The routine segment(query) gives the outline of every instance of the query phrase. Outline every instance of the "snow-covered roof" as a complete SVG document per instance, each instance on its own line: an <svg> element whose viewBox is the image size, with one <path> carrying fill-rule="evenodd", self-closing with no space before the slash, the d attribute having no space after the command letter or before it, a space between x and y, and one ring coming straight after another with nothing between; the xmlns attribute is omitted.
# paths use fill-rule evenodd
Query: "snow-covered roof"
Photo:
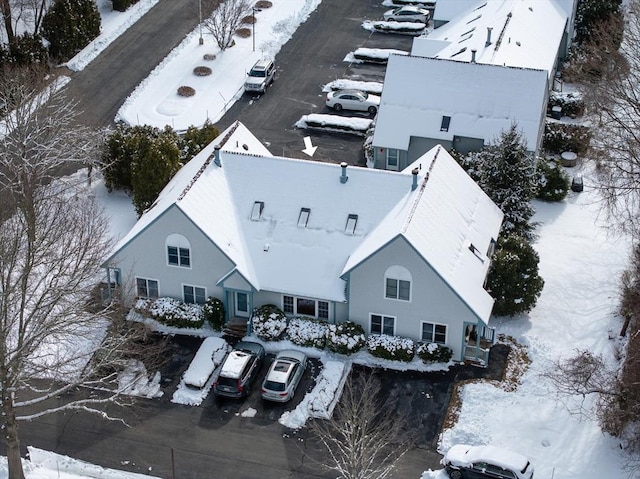
<svg viewBox="0 0 640 479"><path fill-rule="evenodd" d="M412 190L413 176L411 169L393 172L272 156L239 121L221 134L220 138L183 167L127 236L122 239L116 251L124 246L169 208L179 208L236 265L236 270L257 289L336 301L345 301L345 283L342 274L372 253L371 248L383 246L383 239L402 233L451 286L469 288L468 292L457 292L486 320L490 312L479 301L470 298L482 289L484 274L476 262L467 260L461 241L470 241L486 253L490 239L499 231L501 212L443 149L439 154L443 165L436 169L437 177L426 191L432 191L444 175L451 174L449 188L442 187L437 196L423 195L424 187ZM421 183L426 176L427 167L438 154L435 149L421 160L424 166L415 178ZM469 268L466 284L459 278L456 266ZM427 237L420 232L421 225L435 223ZM214 145L221 145L219 167L213 154ZM477 227L478 211L482 216L484 228ZM459 181L463 186L459 191L455 185ZM487 207L494 216L485 214ZM344 173L348 181L341 181ZM472 209L467 201L474 201Z"/></svg>
<svg viewBox="0 0 640 479"><path fill-rule="evenodd" d="M410 202L399 203L387 217L361 244L350 257L344 269L344 275L395 238L402 237L428 262L438 275L455 290L467 305L481 318L489 318L494 301L483 288L478 288L486 274L489 264L487 254L492 239L496 239L504 215L499 209L441 146L437 146L425 154L403 171L407 172L420 168L420 184Z"/></svg>
<svg viewBox="0 0 640 479"><path fill-rule="evenodd" d="M484 139L487 144L516 121L526 140L529 150L536 150L547 87L547 72L540 70L502 67L477 63L473 64L439 59L392 55L389 60L373 141L373 146L408 150L411 137L431 138L452 141L454 136L460 136ZM451 118L448 131L441 131L443 115Z"/></svg>
<svg viewBox="0 0 640 479"><path fill-rule="evenodd" d="M490 0L478 2L463 12L459 12L450 22L432 31L428 36L429 42L422 46L423 37L414 39L411 55L416 56L434 56L440 58L466 62L472 62L472 51L476 50L475 61L479 63L546 70L549 76L554 74L559 49L568 19L566 0ZM433 55L433 44L436 40L441 42L442 48L437 54ZM454 2L438 3L436 10L451 7Z"/></svg>

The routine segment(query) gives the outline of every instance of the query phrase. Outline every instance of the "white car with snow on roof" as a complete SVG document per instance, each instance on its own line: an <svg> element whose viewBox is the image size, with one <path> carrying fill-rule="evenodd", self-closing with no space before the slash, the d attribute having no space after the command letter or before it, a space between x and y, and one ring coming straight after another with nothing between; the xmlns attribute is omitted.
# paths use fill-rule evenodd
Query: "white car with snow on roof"
<svg viewBox="0 0 640 479"><path fill-rule="evenodd" d="M307 357L304 353L294 350L283 350L277 354L262 384L262 397L267 400L281 402L285 402L289 400L294 396L296 388L301 379L306 367Z"/></svg>
<svg viewBox="0 0 640 479"><path fill-rule="evenodd" d="M530 462L524 455L494 446L453 445L441 461L451 479L533 479L533 467Z"/></svg>

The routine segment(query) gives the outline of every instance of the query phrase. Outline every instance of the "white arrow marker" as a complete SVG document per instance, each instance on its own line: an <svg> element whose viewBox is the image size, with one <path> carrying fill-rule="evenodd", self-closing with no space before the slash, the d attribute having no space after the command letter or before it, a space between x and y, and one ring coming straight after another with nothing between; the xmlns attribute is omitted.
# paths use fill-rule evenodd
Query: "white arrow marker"
<svg viewBox="0 0 640 479"><path fill-rule="evenodd" d="M305 149L301 150L310 157L312 157L315 152L317 148L317 146L313 146L312 143L310 136L308 136L304 138Z"/></svg>

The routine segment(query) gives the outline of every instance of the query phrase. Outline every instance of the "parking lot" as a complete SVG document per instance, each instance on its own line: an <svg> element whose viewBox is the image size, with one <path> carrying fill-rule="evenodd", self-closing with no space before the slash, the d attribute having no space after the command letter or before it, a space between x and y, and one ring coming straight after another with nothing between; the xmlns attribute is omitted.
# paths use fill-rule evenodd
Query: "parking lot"
<svg viewBox="0 0 640 479"><path fill-rule="evenodd" d="M331 81L344 78L354 80L383 82L386 67L382 65L344 62L347 53L362 47L410 51L412 36L372 33L361 27L363 20L379 20L386 9L380 0L362 0L356 1L324 0L310 19L302 24L276 57L276 76L274 82L265 95L244 94L242 98L233 105L217 125L222 130L238 119L242 121L269 149L273 154L296 158L309 158L301 151L304 147L304 137L311 136L314 145L319 147L312 159L337 163L344 161L350 164L364 166L363 137L346 134L320 132L311 130L297 129L294 125L302 116L312 113L324 113L339 114L325 107L326 93L322 92L323 86ZM370 118L367 112L343 112L339 115ZM260 26L258 13L256 27Z"/></svg>

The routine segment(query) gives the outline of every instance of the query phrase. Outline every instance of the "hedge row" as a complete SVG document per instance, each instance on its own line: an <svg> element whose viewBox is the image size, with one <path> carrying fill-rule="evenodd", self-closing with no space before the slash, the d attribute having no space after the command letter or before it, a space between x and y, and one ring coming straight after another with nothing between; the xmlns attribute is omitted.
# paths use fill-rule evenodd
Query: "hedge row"
<svg viewBox="0 0 640 479"><path fill-rule="evenodd" d="M565 151L571 151L580 154L584 154L587 150L589 146L591 135L589 127L582 125L553 122L547 121L545 127L543 147L547 152L556 153L561 153Z"/></svg>
<svg viewBox="0 0 640 479"><path fill-rule="evenodd" d="M326 348L330 351L346 355L353 354L366 346L368 351L374 356L385 359L410 362L416 354L425 362L449 362L452 356L452 350L445 346L434 344L422 344L416 345L413 340L396 336L380 335L371 335L367 338L361 325L349 321L337 324L330 324L316 319L295 317L288 320L284 312L274 305L265 305L254 310L252 317L253 331L261 340L270 341L286 338L296 345L303 347L315 347L319 349Z"/></svg>
<svg viewBox="0 0 640 479"><path fill-rule="evenodd" d="M164 325L172 327L198 329L202 327L206 320L214 330L221 330L224 323L225 311L222 301L216 298L210 297L204 305L190 304L168 297L156 298L158 299L142 298L137 300L133 309L144 316L150 317Z"/></svg>

